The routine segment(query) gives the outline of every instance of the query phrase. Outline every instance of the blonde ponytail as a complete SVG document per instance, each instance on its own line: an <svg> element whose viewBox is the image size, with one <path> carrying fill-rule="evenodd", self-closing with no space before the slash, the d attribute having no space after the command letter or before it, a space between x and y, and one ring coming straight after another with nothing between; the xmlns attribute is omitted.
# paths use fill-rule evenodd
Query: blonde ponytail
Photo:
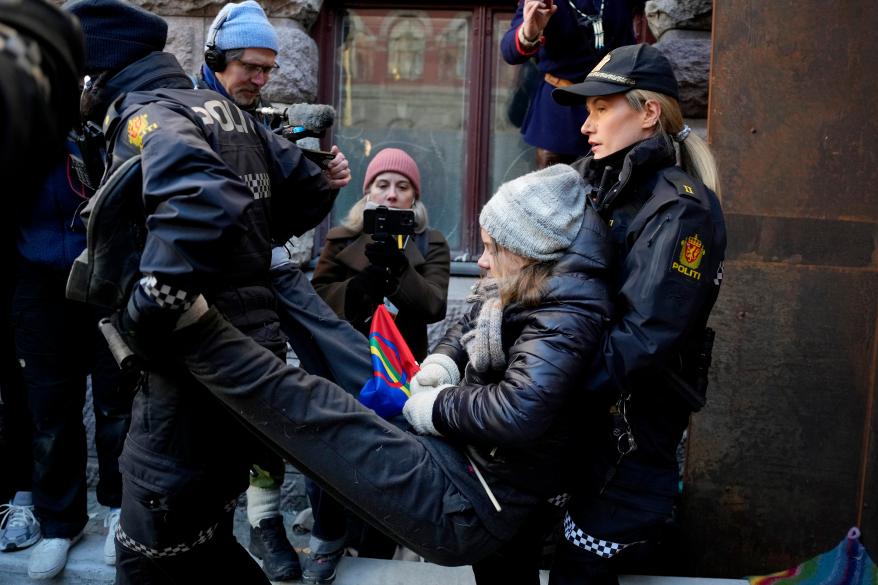
<svg viewBox="0 0 878 585"><path fill-rule="evenodd" d="M721 198L721 193L718 169L713 155L705 141L691 131L682 141L678 142L680 155L680 166L688 173L697 178ZM678 101L671 97L657 92L636 89L627 92L626 96L632 108L638 111L642 111L645 103L650 100L658 102L661 108L661 114L658 124L657 132L664 134L668 140L674 141L675 136L684 129L683 118Z"/></svg>

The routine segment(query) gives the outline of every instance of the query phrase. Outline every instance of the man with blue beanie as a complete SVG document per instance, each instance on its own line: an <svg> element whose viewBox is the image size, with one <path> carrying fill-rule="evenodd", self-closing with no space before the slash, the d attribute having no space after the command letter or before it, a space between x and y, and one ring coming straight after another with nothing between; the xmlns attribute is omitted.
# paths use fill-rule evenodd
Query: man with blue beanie
<svg viewBox="0 0 878 585"><path fill-rule="evenodd" d="M231 534L235 502L246 487L250 465L261 458L265 448L185 370L174 367L163 349L181 314L202 296L218 306L236 327L284 360L287 342L279 327L278 301L270 282L271 244L315 227L329 211L339 189L351 181L347 161L339 151L323 170L306 158L295 144L270 132L226 97L214 91L196 89L173 55L163 51L167 24L159 17L125 0L69 0L63 7L79 18L85 37L86 69L93 76L81 97L81 118L102 129L109 154L104 193L132 167L139 169L124 185L141 195L145 219L144 242L132 288L111 304L122 308L114 317L117 329L138 354L145 372L134 400L131 426L119 461L123 482L121 514L116 532L117 584L205 582L268 583L267 577ZM272 45L250 61L233 59L217 70L232 74L237 68L273 66L277 45L275 36ZM89 225L89 248L92 253L112 226L136 219L124 217ZM252 22L254 1L241 13L228 9L228 24ZM107 250L92 257L95 273L119 259ZM88 281L69 280L68 295L89 298ZM212 44L224 42L221 34L212 34ZM253 76L264 81L265 72L259 69Z"/></svg>
<svg viewBox="0 0 878 585"><path fill-rule="evenodd" d="M217 15L209 28L205 44L205 52L198 87L211 89L231 99L241 109L254 115L262 122L266 119L255 111L262 106L261 89L269 81L271 73L277 68L276 57L279 51L278 35L261 7L255 0L226 4ZM247 511L250 528L249 552L263 561L263 568L268 578L274 581L298 580L302 572L298 556L287 538L280 506L282 486L285 474L285 464L280 457L269 457L255 462L250 472L250 485L247 490Z"/></svg>
<svg viewBox="0 0 878 585"><path fill-rule="evenodd" d="M202 67L199 86L209 88L231 99L241 108L252 113L261 103L261 90L268 82L273 71L279 67L276 60L279 50L278 36L262 8L255 0L247 0L240 3L229 3L220 10L209 29L205 45L205 62Z"/></svg>

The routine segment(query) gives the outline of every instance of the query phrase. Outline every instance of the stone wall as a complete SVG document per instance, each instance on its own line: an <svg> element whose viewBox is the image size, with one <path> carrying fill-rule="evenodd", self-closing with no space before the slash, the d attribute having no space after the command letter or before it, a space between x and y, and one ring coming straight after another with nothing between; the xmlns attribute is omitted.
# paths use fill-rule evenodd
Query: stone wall
<svg viewBox="0 0 878 585"><path fill-rule="evenodd" d="M712 0L649 0L646 4L645 11L650 28L657 40L655 44L671 61L676 73L680 87L680 100L684 117L689 118L707 118L708 84L710 64L711 38Z"/></svg>

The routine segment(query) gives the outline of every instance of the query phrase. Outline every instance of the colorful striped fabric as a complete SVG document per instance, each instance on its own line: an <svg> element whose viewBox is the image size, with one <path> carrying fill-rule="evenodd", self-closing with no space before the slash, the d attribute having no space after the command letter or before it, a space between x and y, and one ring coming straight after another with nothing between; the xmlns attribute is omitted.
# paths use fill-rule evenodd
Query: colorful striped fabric
<svg viewBox="0 0 878 585"><path fill-rule="evenodd" d="M878 569L859 540L860 532L858 528L852 527L846 538L833 549L803 563L796 567L768 575L749 577L750 585L878 585Z"/></svg>
<svg viewBox="0 0 878 585"><path fill-rule="evenodd" d="M370 334L370 344L373 372L371 379L366 382L359 395L360 402L386 419L401 414L403 405L410 395L409 386L411 378L420 370L417 363L389 313L383 305L379 305L373 316Z"/></svg>

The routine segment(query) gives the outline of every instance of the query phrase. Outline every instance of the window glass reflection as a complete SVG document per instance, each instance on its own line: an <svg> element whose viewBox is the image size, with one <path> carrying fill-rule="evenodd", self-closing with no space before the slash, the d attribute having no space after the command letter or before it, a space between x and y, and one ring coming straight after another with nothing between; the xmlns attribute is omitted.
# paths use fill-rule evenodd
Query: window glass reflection
<svg viewBox="0 0 878 585"><path fill-rule="evenodd" d="M354 179L340 194L333 211L334 221L342 219L350 207L362 194L365 169L375 152L388 147L402 148L415 158L421 171L423 199L430 213L430 224L444 233L453 251L466 246L472 226L464 225L463 178L465 163L465 142L464 129L467 117L467 80L469 57L469 37L472 21L469 11L358 9L349 9L343 17L337 54L338 120L335 129L336 141L350 161Z"/></svg>
<svg viewBox="0 0 878 585"><path fill-rule="evenodd" d="M494 16L492 57L494 65L494 73L492 85L492 115L490 131L490 155L489 184L491 194L503 183L535 169L535 149L524 142L520 133L520 127L529 102L529 96L535 89L540 80L535 64L529 62L522 65L509 65L504 61L500 52L500 42L511 23L511 15L503 14Z"/></svg>

